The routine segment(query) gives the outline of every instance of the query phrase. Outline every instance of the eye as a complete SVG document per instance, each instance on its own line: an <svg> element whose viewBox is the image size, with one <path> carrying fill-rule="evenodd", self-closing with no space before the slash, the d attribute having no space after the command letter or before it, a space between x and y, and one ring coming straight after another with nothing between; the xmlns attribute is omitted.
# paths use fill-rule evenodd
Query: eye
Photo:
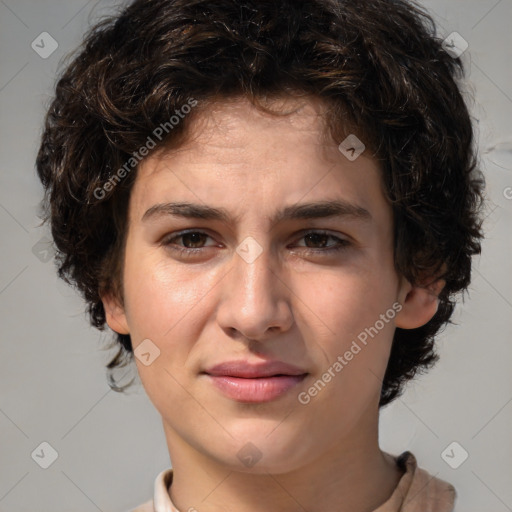
<svg viewBox="0 0 512 512"><path fill-rule="evenodd" d="M304 235L300 238L306 240L306 246L299 245L298 247L305 247L307 253L317 254L334 252L343 250L352 244L348 240L338 237L324 231L310 231L303 234ZM327 239L332 239L336 243L327 246ZM317 248L311 247L311 245L318 245L321 247Z"/></svg>
<svg viewBox="0 0 512 512"><path fill-rule="evenodd" d="M204 246L207 239L212 237L203 231L193 230L173 234L164 238L161 243L165 247L184 256L193 256L199 254L209 247L213 247L216 245ZM303 233L299 240L305 240L307 245L297 245L294 247L303 248L303 252L313 255L319 255L327 253L333 253L341 251L352 245L348 240L336 236L324 231L309 231ZM329 239L333 240L334 244L326 245ZM175 243L179 241L182 243Z"/></svg>
<svg viewBox="0 0 512 512"><path fill-rule="evenodd" d="M209 237L208 235L202 232L196 232L186 232L174 238L177 239L182 239L185 245L185 246L192 245L192 247L186 247L189 248L199 248L195 246L204 243L205 238Z"/></svg>
<svg viewBox="0 0 512 512"><path fill-rule="evenodd" d="M188 231L184 232L178 233L172 236L164 238L161 244L175 250L182 252L192 251L195 252L200 250L204 247L197 247L198 245L201 246L204 242L206 238L211 238L207 233L200 231ZM186 247L182 247L181 245L176 246L175 241L179 240L180 238Z"/></svg>

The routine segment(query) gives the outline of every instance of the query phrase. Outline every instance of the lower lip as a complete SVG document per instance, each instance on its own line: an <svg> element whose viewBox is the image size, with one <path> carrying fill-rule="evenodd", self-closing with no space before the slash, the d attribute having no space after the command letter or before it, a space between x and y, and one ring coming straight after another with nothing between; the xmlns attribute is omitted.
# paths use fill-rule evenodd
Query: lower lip
<svg viewBox="0 0 512 512"><path fill-rule="evenodd" d="M223 394L232 399L237 401L249 403L258 403L271 401L281 396L303 381L307 374L295 376L276 376L260 378L243 378L227 376L215 376L206 374L212 382Z"/></svg>

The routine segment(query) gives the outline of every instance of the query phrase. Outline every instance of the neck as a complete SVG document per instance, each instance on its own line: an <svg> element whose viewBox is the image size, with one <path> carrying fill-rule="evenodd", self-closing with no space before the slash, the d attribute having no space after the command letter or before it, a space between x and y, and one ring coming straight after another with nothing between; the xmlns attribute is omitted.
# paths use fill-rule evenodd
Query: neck
<svg viewBox="0 0 512 512"><path fill-rule="evenodd" d="M264 510L272 510L278 512L295 512L302 509L311 512L322 512L334 510L338 512L372 512L391 496L402 475L393 458L379 449L378 442L378 415L373 414L365 429L359 426L308 463L285 472L274 473L259 469L257 463L250 471L238 469L224 464L189 445L173 430L164 423L164 429L173 465L173 480L169 492L172 501L177 508L184 511L217 512L232 510L239 512L258 512Z"/></svg>

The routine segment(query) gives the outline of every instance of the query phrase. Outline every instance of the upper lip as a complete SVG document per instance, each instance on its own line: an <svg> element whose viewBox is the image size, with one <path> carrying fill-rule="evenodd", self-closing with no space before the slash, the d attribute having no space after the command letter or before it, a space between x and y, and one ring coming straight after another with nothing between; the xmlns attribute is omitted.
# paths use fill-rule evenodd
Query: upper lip
<svg viewBox="0 0 512 512"><path fill-rule="evenodd" d="M308 373L296 366L279 361L271 361L256 363L250 363L247 361L240 360L238 361L229 361L218 364L206 370L205 373L217 376L228 376L244 378L256 378L273 376L278 375L302 375Z"/></svg>

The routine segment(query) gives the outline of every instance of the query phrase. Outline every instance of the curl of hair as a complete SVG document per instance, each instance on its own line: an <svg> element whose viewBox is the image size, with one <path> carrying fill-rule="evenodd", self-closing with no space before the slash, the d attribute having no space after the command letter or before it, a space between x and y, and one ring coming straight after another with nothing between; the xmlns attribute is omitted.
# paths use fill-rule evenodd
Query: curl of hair
<svg viewBox="0 0 512 512"><path fill-rule="evenodd" d="M102 188L146 141L156 127L165 122L193 97L200 104L158 143L161 149L180 145L195 115L214 101L242 96L261 106L267 98L298 95L319 97L329 106L325 123L338 143L351 127L382 165L383 184L394 214L394 256L396 270L414 284L422 283L426 275L445 280L437 312L429 322L418 329L396 329L379 405L384 406L402 394L405 382L438 361L434 346L435 335L451 320L456 295L470 285L472 256L480 252L484 179L478 168L471 120L457 81L465 74L461 60L445 53L432 18L418 4L402 0L274 0L138 0L92 27L60 77L47 116L36 163L37 173L45 189L44 220L51 222L59 276L78 289L86 301L91 324L102 331L106 322L100 291L113 291L122 303L122 271L129 194L136 176L136 169L110 190ZM134 358L130 335L116 334L114 342L119 350L107 367L110 371ZM94 196L99 187L104 191L104 198Z"/></svg>

